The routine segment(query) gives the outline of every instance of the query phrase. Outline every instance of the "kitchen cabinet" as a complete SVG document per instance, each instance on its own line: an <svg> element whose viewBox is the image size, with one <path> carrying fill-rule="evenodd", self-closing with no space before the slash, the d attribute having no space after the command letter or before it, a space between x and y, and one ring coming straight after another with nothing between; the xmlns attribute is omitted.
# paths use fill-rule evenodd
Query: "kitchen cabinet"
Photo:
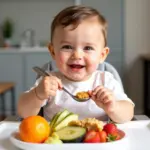
<svg viewBox="0 0 150 150"><path fill-rule="evenodd" d="M52 60L49 54L47 49L42 50L38 51L20 50L21 49L17 50L11 49L9 50L0 50L0 81L11 81L15 83L16 84L15 89L15 95L16 93L15 100L15 105L16 105L19 95L24 91L29 89L34 83L36 78L36 73L32 71L32 67L38 65L36 66L41 66L46 63ZM10 108L11 102L10 93L7 93L6 96L6 114L10 114L11 112L11 106ZM0 102L0 115L1 113L1 103L1 99Z"/></svg>
<svg viewBox="0 0 150 150"><path fill-rule="evenodd" d="M23 90L23 80L24 82L23 76L24 76L22 71L23 69L22 61L23 59L22 55L20 55L13 53L15 54L11 54L7 53L9 54L0 54L0 81L11 81L15 83L16 83L15 91L16 95L16 99L18 97L19 93L21 93ZM9 115L11 108L10 109L11 101L10 103L11 99L9 93L10 95L9 91L6 95L6 102L5 100L6 106L6 110L7 110L6 114L8 113ZM1 100L0 101L0 110L2 110L2 109Z"/></svg>

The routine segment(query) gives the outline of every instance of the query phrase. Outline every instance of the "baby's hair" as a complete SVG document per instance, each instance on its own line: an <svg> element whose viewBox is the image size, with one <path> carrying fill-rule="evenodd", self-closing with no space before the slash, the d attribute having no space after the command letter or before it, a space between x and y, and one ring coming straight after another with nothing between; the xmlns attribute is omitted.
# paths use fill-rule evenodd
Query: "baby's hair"
<svg viewBox="0 0 150 150"><path fill-rule="evenodd" d="M73 29L77 28L80 23L86 19L94 17L97 17L102 27L102 32L104 37L105 47L107 44L107 22L105 18L95 9L90 7L80 6L71 6L69 7L68 7L64 9L56 15L51 25L51 41L52 41L55 29L59 26L63 26L64 28L70 25L73 25Z"/></svg>

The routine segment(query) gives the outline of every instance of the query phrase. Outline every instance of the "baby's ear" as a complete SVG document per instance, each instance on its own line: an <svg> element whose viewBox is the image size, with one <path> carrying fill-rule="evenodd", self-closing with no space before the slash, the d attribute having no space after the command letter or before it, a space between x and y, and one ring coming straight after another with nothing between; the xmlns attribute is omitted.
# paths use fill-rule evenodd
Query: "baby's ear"
<svg viewBox="0 0 150 150"><path fill-rule="evenodd" d="M49 51L51 55L53 58L54 60L55 55L54 48L51 42L50 44L49 42L48 47Z"/></svg>
<svg viewBox="0 0 150 150"><path fill-rule="evenodd" d="M104 48L103 49L101 52L100 61L100 63L103 63L107 57L109 53L109 47L106 47Z"/></svg>

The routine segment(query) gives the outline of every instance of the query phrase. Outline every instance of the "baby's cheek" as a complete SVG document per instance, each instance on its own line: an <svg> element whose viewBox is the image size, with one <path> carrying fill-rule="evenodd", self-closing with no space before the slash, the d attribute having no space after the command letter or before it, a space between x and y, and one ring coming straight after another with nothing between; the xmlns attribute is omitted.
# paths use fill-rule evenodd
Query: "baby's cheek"
<svg viewBox="0 0 150 150"><path fill-rule="evenodd" d="M92 72L96 70L98 66L97 64L90 64L88 68L88 70Z"/></svg>
<svg viewBox="0 0 150 150"><path fill-rule="evenodd" d="M60 65L61 63L61 65L65 63L65 57L61 56L59 56L57 61L58 61Z"/></svg>

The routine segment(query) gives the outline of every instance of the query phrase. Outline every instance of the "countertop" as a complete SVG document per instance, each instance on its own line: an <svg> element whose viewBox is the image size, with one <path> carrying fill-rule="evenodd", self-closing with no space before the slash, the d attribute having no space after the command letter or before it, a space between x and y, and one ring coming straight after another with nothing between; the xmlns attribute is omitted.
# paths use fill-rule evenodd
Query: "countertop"
<svg viewBox="0 0 150 150"><path fill-rule="evenodd" d="M0 48L0 53L28 53L32 52L30 53L37 52L35 53L40 52L48 52L48 48L46 47L29 47L17 48L11 47L13 48Z"/></svg>

